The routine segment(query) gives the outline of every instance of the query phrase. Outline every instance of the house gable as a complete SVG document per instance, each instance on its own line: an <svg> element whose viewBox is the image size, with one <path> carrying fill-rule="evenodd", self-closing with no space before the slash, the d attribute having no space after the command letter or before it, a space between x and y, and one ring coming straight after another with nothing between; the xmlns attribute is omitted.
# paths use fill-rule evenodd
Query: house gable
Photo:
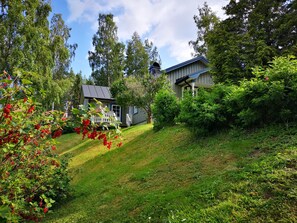
<svg viewBox="0 0 297 223"><path fill-rule="evenodd" d="M209 87L213 85L213 82L211 76L208 71L209 71L208 65L208 61L205 57L201 56L189 60L181 63L166 69L165 72L170 83L173 89L178 97L182 97L182 90L184 86L191 86L191 83L194 82L195 87Z"/></svg>

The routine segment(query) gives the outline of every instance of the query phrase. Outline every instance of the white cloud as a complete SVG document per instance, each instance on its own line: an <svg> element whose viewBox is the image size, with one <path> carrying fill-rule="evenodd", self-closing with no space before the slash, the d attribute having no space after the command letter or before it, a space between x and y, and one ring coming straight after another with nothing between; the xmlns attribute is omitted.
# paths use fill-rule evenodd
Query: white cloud
<svg viewBox="0 0 297 223"><path fill-rule="evenodd" d="M158 48L167 47L170 54L169 56L174 58L179 62L189 59L191 56L191 50L188 44L189 41L195 39L197 29L194 22L193 17L197 12L198 5L202 6L204 1L204 0L145 0L67 0L68 6L70 11L69 22L88 22L95 33L97 29L97 19L99 13L113 13L115 16L115 20L118 27L118 34L121 40L124 41L130 39L135 30L140 36L151 39ZM210 0L206 3L221 17L223 17L223 12L221 8L228 3L228 0Z"/></svg>

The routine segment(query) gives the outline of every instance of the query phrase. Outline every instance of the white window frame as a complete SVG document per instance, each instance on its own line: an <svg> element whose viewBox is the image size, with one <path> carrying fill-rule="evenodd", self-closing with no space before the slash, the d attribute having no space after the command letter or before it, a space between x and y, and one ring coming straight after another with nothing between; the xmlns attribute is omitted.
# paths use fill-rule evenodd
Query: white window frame
<svg viewBox="0 0 297 223"><path fill-rule="evenodd" d="M115 114L117 119L120 120L121 120L121 106L116 104L112 104L111 108L111 112L112 110ZM117 115L114 111L114 107L119 107L119 116L117 116Z"/></svg>
<svg viewBox="0 0 297 223"><path fill-rule="evenodd" d="M138 108L135 106L133 106L133 114L137 114L138 112Z"/></svg>

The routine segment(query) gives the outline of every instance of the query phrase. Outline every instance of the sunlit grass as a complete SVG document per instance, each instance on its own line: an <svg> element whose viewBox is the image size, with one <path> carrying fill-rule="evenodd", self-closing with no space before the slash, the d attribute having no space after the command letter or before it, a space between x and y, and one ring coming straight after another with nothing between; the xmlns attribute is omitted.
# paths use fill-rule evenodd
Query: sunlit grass
<svg viewBox="0 0 297 223"><path fill-rule="evenodd" d="M213 136L202 138L196 138L187 129L182 126L162 129L158 132L154 132L151 125L140 125L123 130L123 146L119 148L115 147L110 151L103 147L101 142L88 140L80 141L80 136L73 134L63 136L60 140L61 143L57 150L63 154L71 154L70 171L73 178L71 183L74 190L73 197L66 202L57 206L53 213L47 218L47 222L158 222L166 222L173 217L177 220L187 219L191 222L197 222L195 218L214 219L222 219L216 222L235 222L239 219L245 219L247 207L243 204L237 208L230 204L238 199L238 195L230 190L235 187L243 188L246 183L243 179L247 167L274 153L280 146L297 144L296 132L291 132L277 128L261 130L254 133L238 132L221 133ZM249 192L239 199L249 199ZM211 212L214 216L205 214Z"/></svg>

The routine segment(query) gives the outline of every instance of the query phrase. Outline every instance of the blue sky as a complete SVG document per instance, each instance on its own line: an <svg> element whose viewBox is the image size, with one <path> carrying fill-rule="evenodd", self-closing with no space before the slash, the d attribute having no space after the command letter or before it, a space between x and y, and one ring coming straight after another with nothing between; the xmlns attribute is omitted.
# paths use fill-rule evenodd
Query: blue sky
<svg viewBox="0 0 297 223"><path fill-rule="evenodd" d="M142 38L151 40L158 49L162 62L162 70L191 58L192 49L188 46L188 42L195 39L197 29L193 20L193 16L198 13L197 8L203 5L204 0L105 0L52 0L52 13L61 13L64 20L71 29L71 37L69 43L78 43L75 59L72 63L72 67L76 73L82 71L83 76L88 77L91 73L91 69L88 62L88 51L92 49L92 36L96 33L98 26L97 20L99 13L112 13L118 28L118 35L121 41L125 43L131 38L132 34L136 31ZM207 0L208 5L216 12L219 17L223 17L223 12L221 8L227 4L229 0Z"/></svg>

